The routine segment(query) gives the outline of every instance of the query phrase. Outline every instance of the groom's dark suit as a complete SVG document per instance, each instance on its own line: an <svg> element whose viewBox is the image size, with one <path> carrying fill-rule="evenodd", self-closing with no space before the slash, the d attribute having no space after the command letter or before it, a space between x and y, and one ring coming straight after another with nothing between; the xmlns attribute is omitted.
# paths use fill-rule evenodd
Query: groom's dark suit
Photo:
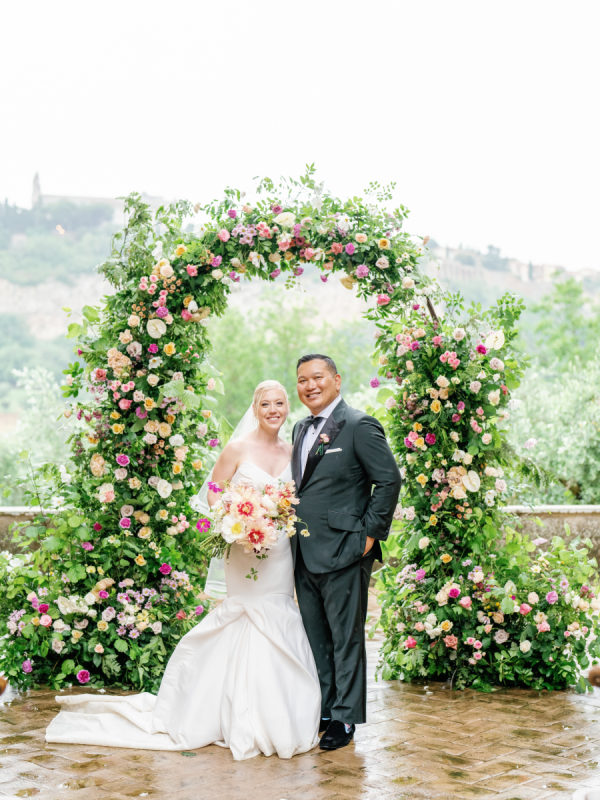
<svg viewBox="0 0 600 800"><path fill-rule="evenodd" d="M326 421L309 454L303 474L301 460L302 441L311 421L311 416L295 425L293 435L292 470L300 501L296 511L302 522L298 530L307 527L310 537L293 536L296 590L301 613L318 669L322 695L322 715L347 723L362 723L366 717L366 661L364 635L369 581L374 559L381 559L380 541L387 539L400 487L400 474L382 428L378 421L341 400ZM363 557L367 535L377 540L370 552Z"/></svg>

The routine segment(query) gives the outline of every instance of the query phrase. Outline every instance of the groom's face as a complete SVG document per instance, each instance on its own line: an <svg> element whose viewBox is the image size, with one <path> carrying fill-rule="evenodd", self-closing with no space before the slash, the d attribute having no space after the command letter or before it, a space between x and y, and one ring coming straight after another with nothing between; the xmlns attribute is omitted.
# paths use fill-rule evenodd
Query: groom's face
<svg viewBox="0 0 600 800"><path fill-rule="evenodd" d="M317 415L325 408L339 395L341 384L341 376L332 372L326 362L320 359L315 359L304 363L299 366L297 374L297 391L300 400L310 411L313 415Z"/></svg>

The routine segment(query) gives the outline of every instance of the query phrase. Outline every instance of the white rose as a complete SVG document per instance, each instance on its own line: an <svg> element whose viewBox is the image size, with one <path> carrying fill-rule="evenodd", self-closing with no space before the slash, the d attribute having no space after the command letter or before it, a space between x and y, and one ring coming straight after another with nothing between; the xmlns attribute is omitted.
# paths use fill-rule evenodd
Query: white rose
<svg viewBox="0 0 600 800"><path fill-rule="evenodd" d="M496 357L495 357L490 360L490 368L496 372L502 371L504 368L504 364L502 360Z"/></svg>
<svg viewBox="0 0 600 800"><path fill-rule="evenodd" d="M500 477L499 471L495 468L490 466L486 466L484 471L486 476L491 477Z"/></svg>
<svg viewBox="0 0 600 800"><path fill-rule="evenodd" d="M469 383L469 388L472 393L476 394L480 391L481 387L482 384L478 381L473 381Z"/></svg>
<svg viewBox="0 0 600 800"><path fill-rule="evenodd" d="M495 502L496 493L492 490L488 490L485 494L484 499L485 504L489 507L493 506Z"/></svg>
<svg viewBox="0 0 600 800"><path fill-rule="evenodd" d="M499 404L500 400L500 391L501 390L497 389L490 392L489 392L488 396L488 400L493 406L497 406Z"/></svg>
<svg viewBox="0 0 600 800"><path fill-rule="evenodd" d="M222 270L217 268L218 269L213 269L211 272L212 277L216 280L221 280L219 279L223 278L223 274Z"/></svg>
<svg viewBox="0 0 600 800"><path fill-rule="evenodd" d="M464 339L466 335L466 331L464 329L460 328L456 328L453 332L452 336L455 340L456 341L460 341Z"/></svg>
<svg viewBox="0 0 600 800"><path fill-rule="evenodd" d="M157 385L160 379L156 374L149 374L147 377L147 381L149 385L153 387Z"/></svg>
<svg viewBox="0 0 600 800"><path fill-rule="evenodd" d="M148 445L154 445L157 441L157 437L155 434L151 433L146 433L143 438L143 441Z"/></svg>
<svg viewBox="0 0 600 800"><path fill-rule="evenodd" d="M389 261L387 257L385 256L381 256L376 262L376 266L381 269L387 269L389 266ZM413 288L411 287L403 287L406 288ZM414 285L414 280L413 282L413 287Z"/></svg>
<svg viewBox="0 0 600 800"><path fill-rule="evenodd" d="M167 327L165 323L160 319L154 318L147 321L147 331L149 335L153 338L158 339L166 333Z"/></svg>
<svg viewBox="0 0 600 800"><path fill-rule="evenodd" d="M482 436L482 443L486 445L491 443L492 439L492 435L489 433L484 433Z"/></svg>
<svg viewBox="0 0 600 800"><path fill-rule="evenodd" d="M429 537L424 536L419 539L418 545L419 549L425 549L429 545L430 541Z"/></svg>
<svg viewBox="0 0 600 800"><path fill-rule="evenodd" d="M172 266L168 263L167 263L160 267L160 273L161 277L165 278L169 278L173 276L174 272Z"/></svg>
<svg viewBox="0 0 600 800"><path fill-rule="evenodd" d="M505 480L498 478L495 482L495 487L497 491L501 493L506 491L507 489L507 484Z"/></svg>
<svg viewBox="0 0 600 800"><path fill-rule="evenodd" d="M534 605L539 602L539 597L537 593L535 592L530 592L528 595L527 599L529 604Z"/></svg>
<svg viewBox="0 0 600 800"><path fill-rule="evenodd" d="M153 633L157 635L161 633L162 631L162 622L160 621L155 621L151 626Z"/></svg>
<svg viewBox="0 0 600 800"><path fill-rule="evenodd" d="M462 482L464 486L467 490L471 492L475 492L479 490L480 486L480 480L479 476L477 472L471 469L466 475L462 476Z"/></svg>
<svg viewBox="0 0 600 800"><path fill-rule="evenodd" d="M459 436L458 432L454 431L453 431L450 433L450 437L455 443L459 441Z"/></svg>
<svg viewBox="0 0 600 800"><path fill-rule="evenodd" d="M131 314L128 318L128 325L131 327L135 327L139 326L140 322L140 317L136 314Z"/></svg>
<svg viewBox="0 0 600 800"><path fill-rule="evenodd" d="M484 576L483 571L479 570L475 570L472 575L472 579L473 583L479 583L483 582L484 578Z"/></svg>
<svg viewBox="0 0 600 800"><path fill-rule="evenodd" d="M493 349L497 350L503 346L505 342L505 337L504 332L501 328L500 330L491 332L486 339L485 345L488 350Z"/></svg>
<svg viewBox="0 0 600 800"><path fill-rule="evenodd" d="M441 375L439 376L438 376L436 380L436 384L441 388L447 388L449 385L449 381L445 376Z"/></svg>
<svg viewBox="0 0 600 800"><path fill-rule="evenodd" d="M208 430L208 427L206 423L203 423L199 424L196 430L196 434L198 438L201 438L205 436Z"/></svg>
<svg viewBox="0 0 600 800"><path fill-rule="evenodd" d="M403 278L402 283L402 288L405 289L413 289L415 286L415 280L407 276Z"/></svg>
<svg viewBox="0 0 600 800"><path fill-rule="evenodd" d="M274 222L279 225L285 228L292 228L295 223L295 215L291 212L282 212L274 218Z"/></svg>
<svg viewBox="0 0 600 800"><path fill-rule="evenodd" d="M591 607L593 611L600 611L600 598L594 597L590 602Z"/></svg>
<svg viewBox="0 0 600 800"><path fill-rule="evenodd" d="M531 648L531 641L528 640L524 640L520 642L519 648L521 652L525 654L529 652Z"/></svg>
<svg viewBox="0 0 600 800"><path fill-rule="evenodd" d="M165 499L169 497L172 491L172 486L169 482L164 479L160 479L156 485L156 490L161 497L161 498Z"/></svg>
<svg viewBox="0 0 600 800"><path fill-rule="evenodd" d="M451 490L451 494L453 498L459 500L466 499L467 495L463 487L458 485Z"/></svg>
<svg viewBox="0 0 600 800"><path fill-rule="evenodd" d="M397 403L396 399L392 396L388 398L387 398L384 405L389 410L395 407L396 407Z"/></svg>

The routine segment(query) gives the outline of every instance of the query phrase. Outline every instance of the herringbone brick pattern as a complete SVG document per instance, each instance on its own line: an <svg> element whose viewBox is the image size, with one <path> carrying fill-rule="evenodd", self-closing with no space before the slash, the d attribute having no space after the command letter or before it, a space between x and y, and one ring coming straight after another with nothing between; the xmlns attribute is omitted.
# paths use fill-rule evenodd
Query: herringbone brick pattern
<svg viewBox="0 0 600 800"><path fill-rule="evenodd" d="M370 642L369 722L358 730L354 744L333 754L316 750L288 761L262 757L234 763L228 751L212 745L189 755L44 743L43 730L57 709L52 692L36 691L0 707L0 799L34 797L40 800L126 800L134 798L181 800L382 800L443 799L538 800L570 798L575 788L600 786L600 689L585 697L570 693L543 693L516 690L482 694L473 691L453 692L439 684L426 687L377 682L372 677L377 655L377 641Z"/></svg>

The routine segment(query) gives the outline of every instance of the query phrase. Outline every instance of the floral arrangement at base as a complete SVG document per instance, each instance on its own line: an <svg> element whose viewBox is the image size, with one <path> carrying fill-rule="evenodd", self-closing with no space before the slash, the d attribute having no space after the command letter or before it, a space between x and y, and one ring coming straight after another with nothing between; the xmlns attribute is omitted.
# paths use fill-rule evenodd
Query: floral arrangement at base
<svg viewBox="0 0 600 800"><path fill-rule="evenodd" d="M386 410L380 413L403 463L404 487L396 516L400 527L398 557L380 573L382 612L381 623L386 634L379 671L384 678L448 680L453 687L487 689L500 685L527 686L538 689L558 689L575 684L580 690L589 685L581 673L600 652L598 639L600 600L592 584L597 580L597 566L589 554L590 542L553 540L545 551L538 549L546 540L533 541L517 532L501 505L507 489L504 473L512 457L505 443L511 393L518 385L522 370L512 346L522 305L508 294L486 313L476 306L465 315L459 296L448 296L444 321L417 295L407 318L382 330L378 340L382 380L372 379Z"/></svg>

